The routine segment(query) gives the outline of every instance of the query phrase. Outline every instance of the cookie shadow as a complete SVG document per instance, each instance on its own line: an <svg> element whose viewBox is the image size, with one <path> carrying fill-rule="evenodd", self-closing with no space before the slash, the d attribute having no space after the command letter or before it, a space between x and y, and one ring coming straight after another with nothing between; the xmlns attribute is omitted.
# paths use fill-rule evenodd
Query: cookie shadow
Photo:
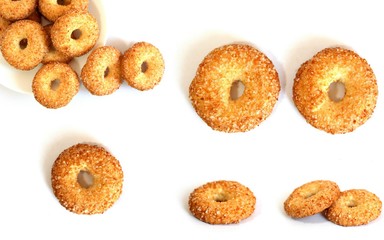
<svg viewBox="0 0 384 240"><path fill-rule="evenodd" d="M96 144L97 141L92 137L85 134L75 133L76 134L70 133L66 133L66 134L54 140L48 145L44 151L46 153L43 159L42 164L42 170L45 181L48 188L52 188L51 185L51 172L52 166L56 159L60 154L64 150L74 145L79 143L83 143Z"/></svg>
<svg viewBox="0 0 384 240"><path fill-rule="evenodd" d="M318 36L310 36L305 38L298 42L289 49L287 51L288 53L284 59L285 67L286 80L285 93L289 99L292 105L294 105L293 98L293 93L292 91L294 80L296 73L302 64L314 56L318 52L325 48L334 47L344 47L349 48L335 39L327 38L322 36Z"/></svg>
<svg viewBox="0 0 384 240"><path fill-rule="evenodd" d="M307 217L300 219L296 220L298 221L305 224L318 224L323 223L328 221L322 213L320 213Z"/></svg>

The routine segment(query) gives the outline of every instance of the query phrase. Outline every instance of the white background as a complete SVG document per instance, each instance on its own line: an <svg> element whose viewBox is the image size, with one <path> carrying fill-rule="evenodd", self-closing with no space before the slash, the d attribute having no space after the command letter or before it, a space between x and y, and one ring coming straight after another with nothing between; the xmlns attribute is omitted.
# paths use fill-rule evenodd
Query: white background
<svg viewBox="0 0 384 240"><path fill-rule="evenodd" d="M341 227L330 222L320 215L298 220L290 219L283 210L283 203L294 188L312 180L327 179L337 182L342 190L364 188L384 199L384 179L381 166L383 152L382 139L384 118L382 93L384 72L382 56L384 49L382 27L384 20L380 1L232 1L154 1L103 1L106 22L101 26L107 30L106 44L114 46L123 52L135 42L146 41L158 47L165 57L166 69L161 83L152 90L141 93L125 84L113 95L101 97L93 96L83 87L68 106L52 111L39 105L31 95L18 93L0 86L0 220L0 239L40 238L71 239L152 239L156 238L201 239L230 239L251 238L274 239L278 237L301 239L377 239L384 236L384 218L380 217L369 225L358 227ZM274 63L279 73L282 90L272 115L258 127L246 133L229 134L213 131L198 117L188 99L188 87L194 76L198 65L209 51L225 43L249 43L266 54ZM301 64L324 47L341 46L354 50L370 63L378 79L379 95L377 106L372 118L354 132L342 135L332 135L311 127L298 112L292 101L292 84L295 73ZM73 214L61 206L53 194L50 183L50 172L52 164L61 151L79 142L95 143L106 147L121 163L124 173L124 188L120 199L102 215L85 216ZM193 189L207 182L221 179L238 181L251 189L257 198L256 209L251 217L236 225L214 226L195 219L188 210L188 196Z"/></svg>

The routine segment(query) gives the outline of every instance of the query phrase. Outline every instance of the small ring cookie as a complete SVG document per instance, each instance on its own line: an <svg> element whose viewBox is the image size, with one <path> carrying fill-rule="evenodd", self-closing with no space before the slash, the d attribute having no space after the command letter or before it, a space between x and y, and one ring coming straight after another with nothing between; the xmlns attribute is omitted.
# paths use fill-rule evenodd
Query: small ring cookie
<svg viewBox="0 0 384 240"><path fill-rule="evenodd" d="M88 89L91 94L99 96L107 95L111 94L117 90L120 86L122 82L120 67L121 61L121 55L120 51L113 47L109 46L105 46L95 49L88 57L86 63L83 67L81 71L81 78L84 85L86 89Z"/></svg>
<svg viewBox="0 0 384 240"><path fill-rule="evenodd" d="M142 91L151 89L155 87L161 80L164 72L164 60L160 50L153 45L149 43L143 42L136 43L123 54L121 65L122 77L132 87Z"/></svg>
<svg viewBox="0 0 384 240"><path fill-rule="evenodd" d="M353 189L351 190L343 191L340 196L324 213L325 217L332 222L339 225L344 226L355 226L364 225L376 219L380 216L382 207L382 203L380 199L374 194L366 190L362 189Z"/></svg>
<svg viewBox="0 0 384 240"><path fill-rule="evenodd" d="M73 10L58 18L54 23L51 30L51 39L54 46L57 50L69 56L76 57L82 56L90 51L95 45L99 37L99 28L97 20L90 13L85 11Z"/></svg>
<svg viewBox="0 0 384 240"><path fill-rule="evenodd" d="M340 194L340 190L338 185L332 181L324 180L317 180L305 184L297 188L292 192L284 203L284 209L287 214L293 218L301 218L310 216L321 212L331 206L334 201L338 198Z"/></svg>
<svg viewBox="0 0 384 240"><path fill-rule="evenodd" d="M78 76L76 72L67 64L63 63L53 62L42 66L38 71L35 76L32 82L32 91L36 100L42 105L48 108L55 109L63 107L67 105L78 92L80 85Z"/></svg>
<svg viewBox="0 0 384 240"><path fill-rule="evenodd" d="M41 63L45 55L48 51L48 37L42 26L38 23L34 21L30 20L20 20L15 22L8 26L8 27L3 34L3 39L1 45L1 51L5 60L12 66L20 70L30 70L34 68Z"/></svg>
<svg viewBox="0 0 384 240"><path fill-rule="evenodd" d="M222 180L207 183L197 188L190 194L189 201L189 207L191 212L197 219L210 224L230 224L237 223L246 218L247 218L254 212L256 203L256 198L250 189L239 183L234 181L228 181Z"/></svg>
<svg viewBox="0 0 384 240"><path fill-rule="evenodd" d="M1 16L7 20L11 21L15 21L27 18L27 17L35 11L37 4L37 0L0 0L0 16Z"/></svg>

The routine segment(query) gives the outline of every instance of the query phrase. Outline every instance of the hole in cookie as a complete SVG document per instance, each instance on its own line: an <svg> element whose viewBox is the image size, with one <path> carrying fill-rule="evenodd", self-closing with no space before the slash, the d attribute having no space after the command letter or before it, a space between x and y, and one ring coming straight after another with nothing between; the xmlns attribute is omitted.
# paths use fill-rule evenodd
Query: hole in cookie
<svg viewBox="0 0 384 240"><path fill-rule="evenodd" d="M145 61L144 61L141 66L141 72L144 73L148 70L148 63Z"/></svg>
<svg viewBox="0 0 384 240"><path fill-rule="evenodd" d="M81 170L78 175L77 178L77 180L80 186L83 188L87 189L92 186L94 182L94 178L91 173L87 171Z"/></svg>
<svg viewBox="0 0 384 240"><path fill-rule="evenodd" d="M60 84L60 80L58 79L56 79L52 81L51 82L50 86L51 90L55 91L59 88Z"/></svg>
<svg viewBox="0 0 384 240"><path fill-rule="evenodd" d="M311 192L307 193L304 197L306 199L307 199L317 194L317 192Z"/></svg>
<svg viewBox="0 0 384 240"><path fill-rule="evenodd" d="M71 4L71 0L57 0L57 4L59 5L66 6Z"/></svg>
<svg viewBox="0 0 384 240"><path fill-rule="evenodd" d="M19 42L19 46L21 50L22 48L22 50L27 48L28 44L28 39L25 38L23 39Z"/></svg>
<svg viewBox="0 0 384 240"><path fill-rule="evenodd" d="M357 207L357 203L355 201L351 200L347 203L347 206L348 208L352 208Z"/></svg>
<svg viewBox="0 0 384 240"><path fill-rule="evenodd" d="M303 191L303 195L304 199L306 199L310 198L315 195L318 194L319 190L317 187L314 186L309 189L306 190L308 191Z"/></svg>
<svg viewBox="0 0 384 240"><path fill-rule="evenodd" d="M82 34L82 31L79 29L74 30L71 34L71 38L75 40L81 39L80 38Z"/></svg>
<svg viewBox="0 0 384 240"><path fill-rule="evenodd" d="M240 98L244 93L245 89L245 86L241 80L238 80L233 82L230 90L230 97L232 100L236 100Z"/></svg>
<svg viewBox="0 0 384 240"><path fill-rule="evenodd" d="M334 102L338 102L342 101L345 95L346 91L344 83L343 83L340 81L336 81L332 83L331 83L329 87L328 94L329 98Z"/></svg>
<svg viewBox="0 0 384 240"><path fill-rule="evenodd" d="M110 69L109 71L109 67L107 67L104 72L104 78L108 76Z"/></svg>
<svg viewBox="0 0 384 240"><path fill-rule="evenodd" d="M217 202L225 202L229 200L229 196L225 194L221 193L216 195L215 194L214 201Z"/></svg>

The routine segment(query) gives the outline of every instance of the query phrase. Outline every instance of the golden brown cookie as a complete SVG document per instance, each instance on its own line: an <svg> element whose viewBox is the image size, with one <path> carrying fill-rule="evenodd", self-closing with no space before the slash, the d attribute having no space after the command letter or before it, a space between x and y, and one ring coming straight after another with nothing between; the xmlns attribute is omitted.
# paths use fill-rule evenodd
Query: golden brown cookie
<svg viewBox="0 0 384 240"><path fill-rule="evenodd" d="M380 199L374 194L366 190L362 189L353 189L351 190L343 191L340 196L324 213L325 217L329 220L336 224L343 226L355 226L364 225L376 219L380 216L382 207L382 203Z"/></svg>
<svg viewBox="0 0 384 240"><path fill-rule="evenodd" d="M30 20L20 20L13 23L7 28L3 34L3 38L1 46L1 51L5 60L12 66L20 70L30 70L36 67L40 63L41 63L45 55L48 51L48 37L42 26L38 23L34 21Z"/></svg>
<svg viewBox="0 0 384 240"><path fill-rule="evenodd" d="M237 223L250 216L254 212L256 203L256 198L250 189L239 183L234 181L228 181L222 180L207 183L197 188L190 194L189 201L189 208L191 212L197 219L210 224L230 224Z"/></svg>
<svg viewBox="0 0 384 240"><path fill-rule="evenodd" d="M191 102L197 113L212 129L225 132L246 132L256 127L262 122L271 114L278 99L280 88L280 84L278 74L271 60L264 54L250 45L240 44L230 44L215 49L209 53L199 65L196 75L192 81L189 88L189 94ZM231 96L232 87L237 84L243 84L245 89L240 96Z"/></svg>
<svg viewBox="0 0 384 240"><path fill-rule="evenodd" d="M78 144L64 150L57 158L53 165L51 173L52 188L55 195L63 207L72 212L79 214L99 214L103 213L113 205L118 199L122 193L123 181L123 172L118 160L105 149L99 146L87 144ZM81 182L80 178L85 172L92 179L85 184Z"/></svg>
<svg viewBox="0 0 384 240"><path fill-rule="evenodd" d="M51 30L51 38L53 45L55 49L69 56L76 57L82 56L90 51L95 45L99 37L99 28L97 20L88 12L84 11L77 10L73 10L58 18L54 23Z"/></svg>
<svg viewBox="0 0 384 240"><path fill-rule="evenodd" d="M293 99L297 108L309 124L316 128L332 134L339 134L351 132L366 122L371 117L376 105L378 93L378 88L376 78L374 73L367 61L354 52L340 47L327 48L319 52L312 58L301 65L296 75L293 86ZM339 96L332 97L333 88L337 89L339 85Z"/></svg>
<svg viewBox="0 0 384 240"><path fill-rule="evenodd" d="M155 87L162 79L165 67L163 57L159 49L153 45L149 43L145 42L138 42L131 47L125 51L122 58L121 67L122 78L132 87L142 91L151 89Z"/></svg>
<svg viewBox="0 0 384 240"><path fill-rule="evenodd" d="M63 107L67 105L73 98L78 92L80 86L79 79L77 74L69 65L64 63L53 62L42 66L38 71L34 77L32 84L32 91L36 100L42 105L48 108L55 109Z"/></svg>
<svg viewBox="0 0 384 240"><path fill-rule="evenodd" d="M0 16L1 16L5 19L11 21L15 21L27 18L30 15L34 12L37 6L37 0L0 0Z"/></svg>
<svg viewBox="0 0 384 240"><path fill-rule="evenodd" d="M83 67L81 73L81 78L84 85L89 91L91 94L100 96L112 94L114 92L119 88L122 82L121 73L121 55L120 51L115 48L111 46L104 46L96 49L88 56L86 63Z"/></svg>
<svg viewBox="0 0 384 240"><path fill-rule="evenodd" d="M306 183L295 189L289 196L284 203L284 208L286 213L293 218L301 218L310 216L321 212L331 206L334 201L338 198L340 194L340 190L338 185L334 182L327 180L317 180Z"/></svg>

